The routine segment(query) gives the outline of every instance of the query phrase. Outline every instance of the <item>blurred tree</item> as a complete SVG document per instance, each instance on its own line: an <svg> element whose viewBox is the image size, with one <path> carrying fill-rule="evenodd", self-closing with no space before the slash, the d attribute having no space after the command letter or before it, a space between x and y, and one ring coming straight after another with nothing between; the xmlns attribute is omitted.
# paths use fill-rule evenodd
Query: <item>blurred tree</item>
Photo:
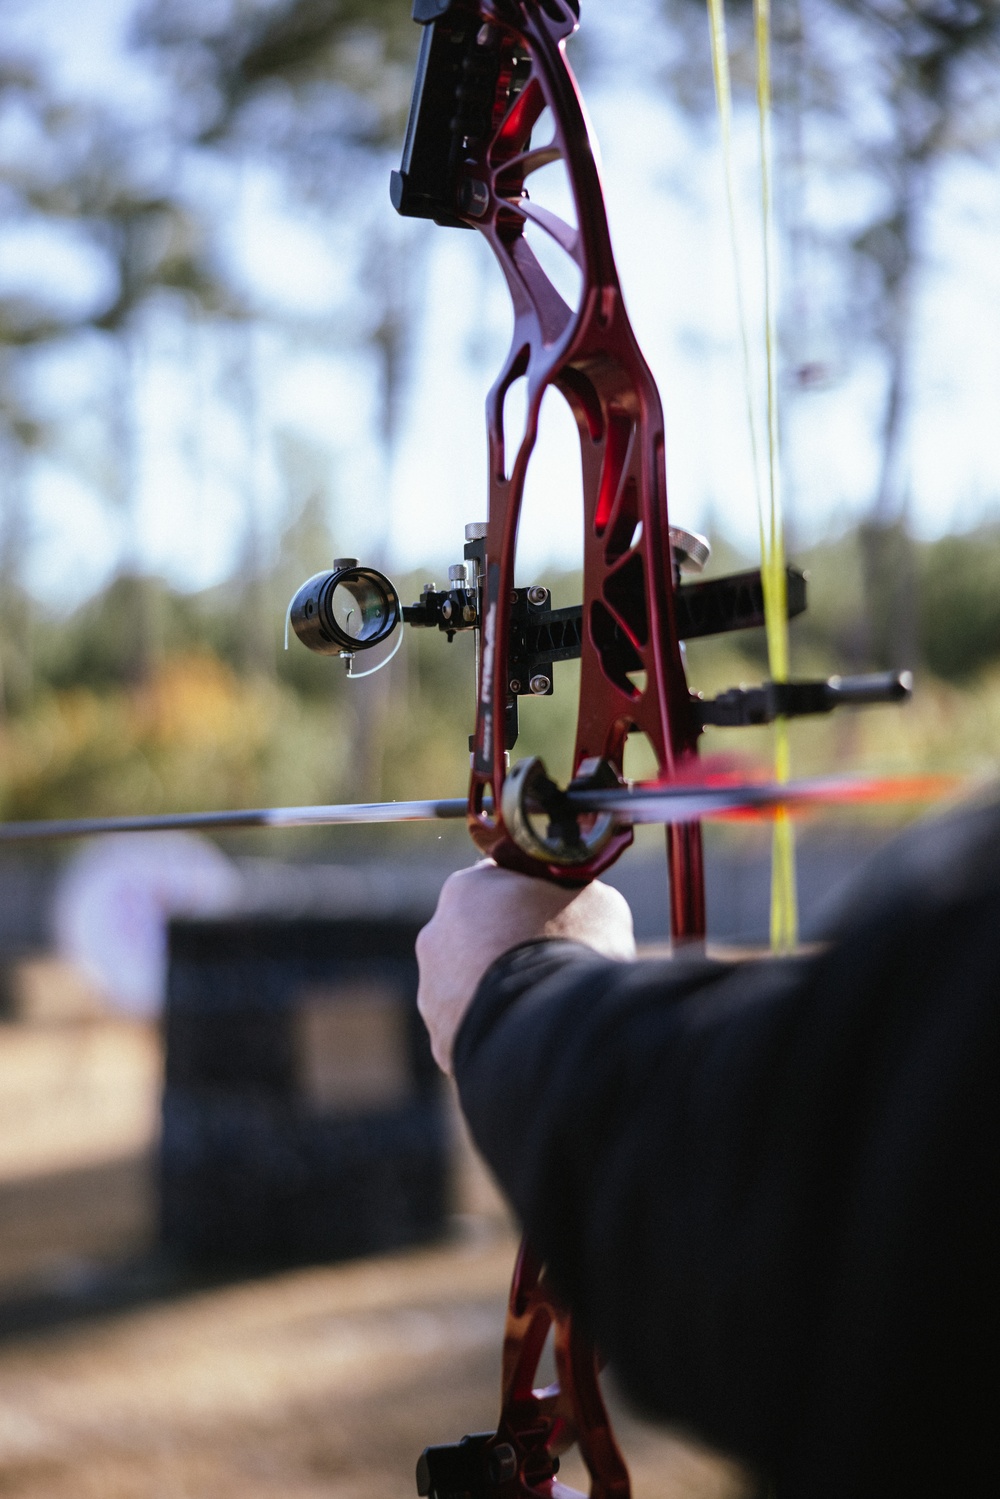
<svg viewBox="0 0 1000 1499"><path fill-rule="evenodd" d="M32 686L31 624L33 609L31 597L24 584L25 565L30 543L30 505L27 491L26 454L42 444L45 433L40 424L14 405L5 371L0 380L0 524L0 718L28 700Z"/></svg>
<svg viewBox="0 0 1000 1499"><path fill-rule="evenodd" d="M868 657L877 664L896 667L915 664L918 646L918 571L907 524L908 485L906 450L907 422L911 406L916 303L921 272L924 266L927 213L941 162L959 151L985 152L1000 138L1000 116L996 107L995 70L1000 54L1000 3L996 0L834 0L835 4L862 24L870 40L872 73L888 126L868 147L869 166L881 189L879 211L853 241L859 272L859 303L869 330L883 354L886 376L881 426L881 467L868 520L860 533L864 565Z"/></svg>
<svg viewBox="0 0 1000 1499"><path fill-rule="evenodd" d="M350 213L358 229L358 337L373 359L377 389L380 494L367 509L384 517L369 561L382 566L390 543L388 490L402 410L420 283L421 261L415 250L416 236L401 225L392 233L370 209L371 170L386 172L386 148L398 149L408 107L418 35L406 6L395 0L231 0L209 10L188 0L157 0L139 10L134 30L135 42L168 57L186 106L187 126L194 144L277 166L284 185L293 184L324 212L339 219ZM364 800L380 796L390 678L388 671L372 679L352 700L352 794ZM360 184L364 190L349 199L350 188Z"/></svg>
<svg viewBox="0 0 1000 1499"><path fill-rule="evenodd" d="M133 34L137 45L155 48L172 62L188 131L198 141L252 142L258 152L274 154L303 181L328 188L332 177L401 138L412 80L412 65L418 38L407 7L396 0L227 0L208 8L194 0L153 0L138 9Z"/></svg>
<svg viewBox="0 0 1000 1499"><path fill-rule="evenodd" d="M802 329L817 333L821 316L836 333L845 367L866 347L878 349L884 370L884 391L879 419L880 465L866 522L859 534L864 578L862 616L852 638L855 659L885 666L914 665L918 648L918 586L922 577L908 529L907 423L911 411L916 311L925 259L926 220L940 169L958 153L992 154L1000 137L995 71L1000 47L1000 0L776 0L774 8L774 84L778 143L792 172L778 187L791 295L784 327L785 389L791 394L828 384L837 365L805 348ZM673 95L691 114L707 117L713 106L704 0L664 0L663 12L678 37L663 70ZM807 124L813 149L821 141L827 182L860 174L875 208L859 223L845 216L822 228L808 222L803 177L809 170L804 134ZM729 0L733 77L751 99L754 66L750 0ZM803 271L803 258L819 249L829 269L814 268L811 288ZM813 304L819 295L828 303L820 316Z"/></svg>
<svg viewBox="0 0 1000 1499"><path fill-rule="evenodd" d="M261 499L261 471L265 434L260 344L260 319L232 320L225 331L222 387L231 397L240 419L243 437L243 451L240 474L243 515L242 535L237 553L236 570L242 602L239 663L246 676L272 678L276 670L273 616L267 594L267 571Z"/></svg>
<svg viewBox="0 0 1000 1499"><path fill-rule="evenodd" d="M10 350L69 339L89 328L111 337L118 371L110 393L104 485L126 523L121 572L134 580L119 596L128 653L121 669L136 682L147 676L165 622L156 620L157 587L143 583L136 505L139 459L135 404L146 309L167 290L213 318L225 344L240 344L223 383L246 428L246 528L236 567L247 590L246 665L256 672L274 663L262 610L256 607L264 563L255 476L262 433L253 328L210 250L214 229L211 205L195 207L180 196L184 152L193 146L236 157L236 181L247 164L267 159L329 210L344 214L343 196L350 174L366 170L385 143L400 136L409 94L417 30L396 0L282 0L269 4L230 3L211 8L170 0L136 10L132 39L172 62L175 96L170 139L154 140L116 116L112 107L84 106L54 97L40 70L18 62L0 63L0 86L28 123L10 136L23 143L0 163L0 183L14 218L84 235L108 263L110 291L97 305L67 313L25 296L0 303L0 342ZM360 253L365 306L355 329L374 357L381 441L389 456L398 430L412 317L414 277L400 274L403 236L381 235ZM29 427L12 394L24 384L23 364L5 360L11 394L8 440L15 445ZM26 530L12 521L5 529L10 539ZM9 574L16 550L7 547ZM16 502L11 482L7 510Z"/></svg>
<svg viewBox="0 0 1000 1499"><path fill-rule="evenodd" d="M26 456L44 445L50 433L33 408L20 379L25 352L65 334L66 319L22 292L5 289L0 292L0 716L23 703L31 688L30 603L23 576L31 529L26 471ZM40 84L36 71L20 58L0 57L0 120L23 114L39 98ZM19 206L16 182L9 181L12 153L6 142L0 148L0 197L10 217L16 216Z"/></svg>
<svg viewBox="0 0 1000 1499"><path fill-rule="evenodd" d="M237 311L236 300L212 262L204 228L177 195L164 188L171 175L143 135L102 107L65 102L55 97L37 69L0 64L0 110L18 126L6 133L0 161L0 189L7 209L6 224L45 230L55 241L71 239L92 251L104 267L103 290L82 305L69 305L54 286L0 299L0 420L9 460L3 533L3 580L8 590L20 588L28 525L25 515L25 458L56 436L30 409L28 354L91 333L106 337L114 352L117 371L107 402L108 492L124 519L126 540L119 569L134 582L123 594L123 639L128 643L124 674L135 682L147 677L156 647L156 589L143 581L136 512L138 460L134 409L137 349L143 308L166 293L214 313Z"/></svg>
<svg viewBox="0 0 1000 1499"><path fill-rule="evenodd" d="M969 683L1000 660L1000 523L994 520L964 534L947 536L919 548L918 559L920 584L919 641L922 658L936 675L956 683Z"/></svg>
<svg viewBox="0 0 1000 1499"><path fill-rule="evenodd" d="M153 580L144 576L138 509L140 458L135 402L141 357L143 313L150 303L167 293L179 297L189 311L234 317L241 313L237 298L213 264L205 229L188 206L137 178L138 143L123 139L116 124L101 117L90 121L90 148L56 192L33 195L38 207L68 216L87 227L114 267L114 294L92 319L93 327L113 337L118 375L110 392L109 427L112 461L112 494L125 522L125 544L120 568L132 585L124 591L122 622L128 653L124 664L126 679L136 683L147 681L159 654L162 627L157 608L160 591Z"/></svg>

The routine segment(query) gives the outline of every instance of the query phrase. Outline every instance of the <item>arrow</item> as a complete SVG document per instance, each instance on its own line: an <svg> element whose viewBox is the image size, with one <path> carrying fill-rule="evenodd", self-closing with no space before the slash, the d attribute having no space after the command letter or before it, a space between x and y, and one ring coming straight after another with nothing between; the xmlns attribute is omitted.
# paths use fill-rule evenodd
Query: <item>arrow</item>
<svg viewBox="0 0 1000 1499"><path fill-rule="evenodd" d="M946 775L920 775L896 778L839 776L788 782L676 782L669 785L642 783L615 788L566 791L565 804L580 815L609 811L618 814L624 824L682 824L698 818L766 814L781 806L800 811L813 807L896 801L930 801L957 789L960 778ZM463 819L468 807L464 798L442 799L186 813L142 816L63 819L0 823L0 844L35 842L123 833L226 830L254 828L280 829Z"/></svg>

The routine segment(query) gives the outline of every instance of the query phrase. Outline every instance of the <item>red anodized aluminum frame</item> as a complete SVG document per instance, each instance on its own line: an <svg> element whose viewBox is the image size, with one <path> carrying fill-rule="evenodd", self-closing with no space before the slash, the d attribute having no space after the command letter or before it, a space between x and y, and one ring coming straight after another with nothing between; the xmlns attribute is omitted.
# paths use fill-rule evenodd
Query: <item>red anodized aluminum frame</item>
<svg viewBox="0 0 1000 1499"><path fill-rule="evenodd" d="M513 841L500 813L483 810L490 793L499 808L505 774L503 717L508 691L507 601L512 595L518 521L543 395L553 385L566 398L577 423L581 443L584 535L583 631L579 711L573 773L589 760L604 760L621 779L626 735L644 733L655 755L659 781L668 782L696 753L697 737L675 622L673 567L668 533L663 418L659 394L627 318L612 251L598 170L584 110L563 47L578 22L566 0L520 0L501 9L480 4L481 19L530 56L530 75L490 139L466 164L463 202L476 210L462 216L486 236L505 276L514 307L514 331L508 358L488 397L489 484L479 696L469 804L470 831L479 848L507 866L539 874L540 864ZM703 937L705 925L700 827L692 824L667 829L672 933L678 939ZM548 235L577 266L583 283L577 308L567 305L533 252L523 232L529 223ZM557 160L564 164L575 207L577 227L530 201L524 186L531 173ZM581 883L610 865L633 838L630 829L618 828L582 864L541 866L548 877ZM528 387L525 435L508 465L504 434L504 406L510 387L523 376ZM532 147L531 131L547 108L554 126L551 142Z"/></svg>
<svg viewBox="0 0 1000 1499"><path fill-rule="evenodd" d="M592 1345L580 1334L529 1245L522 1243L514 1270L505 1327L500 1418L493 1446L512 1446L517 1460L517 1477L510 1480L510 1499L579 1499L578 1493L551 1476L552 1458L576 1443L591 1480L590 1499L630 1499L630 1476L614 1435L598 1382L598 1360ZM551 1329L557 1384L540 1389L532 1388L539 1360Z"/></svg>

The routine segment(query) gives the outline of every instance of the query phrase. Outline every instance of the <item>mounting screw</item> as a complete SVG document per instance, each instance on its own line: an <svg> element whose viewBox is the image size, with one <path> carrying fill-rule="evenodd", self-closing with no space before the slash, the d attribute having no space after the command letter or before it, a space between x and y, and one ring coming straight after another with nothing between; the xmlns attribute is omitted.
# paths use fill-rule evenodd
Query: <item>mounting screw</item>
<svg viewBox="0 0 1000 1499"><path fill-rule="evenodd" d="M451 620L454 611L451 599L446 598L441 605L441 614L443 619L447 621Z"/></svg>
<svg viewBox="0 0 1000 1499"><path fill-rule="evenodd" d="M459 205L460 211L474 218L483 218L488 213L490 202L490 190L487 184L480 179L469 178L462 183L459 194Z"/></svg>
<svg viewBox="0 0 1000 1499"><path fill-rule="evenodd" d="M530 680L529 686L533 695L545 695L550 691L552 684L550 678L543 674L536 674Z"/></svg>
<svg viewBox="0 0 1000 1499"><path fill-rule="evenodd" d="M509 681L509 689L510 693L515 695L520 693L522 685L519 679L514 678Z"/></svg>
<svg viewBox="0 0 1000 1499"><path fill-rule="evenodd" d="M527 598L529 603L534 606L542 606L548 601L548 591L543 586L535 585L528 588L527 593Z"/></svg>

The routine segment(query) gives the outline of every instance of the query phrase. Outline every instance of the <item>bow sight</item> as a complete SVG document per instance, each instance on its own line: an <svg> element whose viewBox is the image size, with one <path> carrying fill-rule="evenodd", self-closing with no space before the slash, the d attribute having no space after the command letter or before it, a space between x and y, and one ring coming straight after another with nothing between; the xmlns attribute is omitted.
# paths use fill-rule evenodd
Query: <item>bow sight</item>
<svg viewBox="0 0 1000 1499"><path fill-rule="evenodd" d="M354 557L334 560L332 569L314 575L299 588L289 607L288 618L296 634L308 648L321 654L339 655L349 667L356 652L376 646L389 638L399 624L400 612L398 594L388 579L374 568L360 567Z"/></svg>

